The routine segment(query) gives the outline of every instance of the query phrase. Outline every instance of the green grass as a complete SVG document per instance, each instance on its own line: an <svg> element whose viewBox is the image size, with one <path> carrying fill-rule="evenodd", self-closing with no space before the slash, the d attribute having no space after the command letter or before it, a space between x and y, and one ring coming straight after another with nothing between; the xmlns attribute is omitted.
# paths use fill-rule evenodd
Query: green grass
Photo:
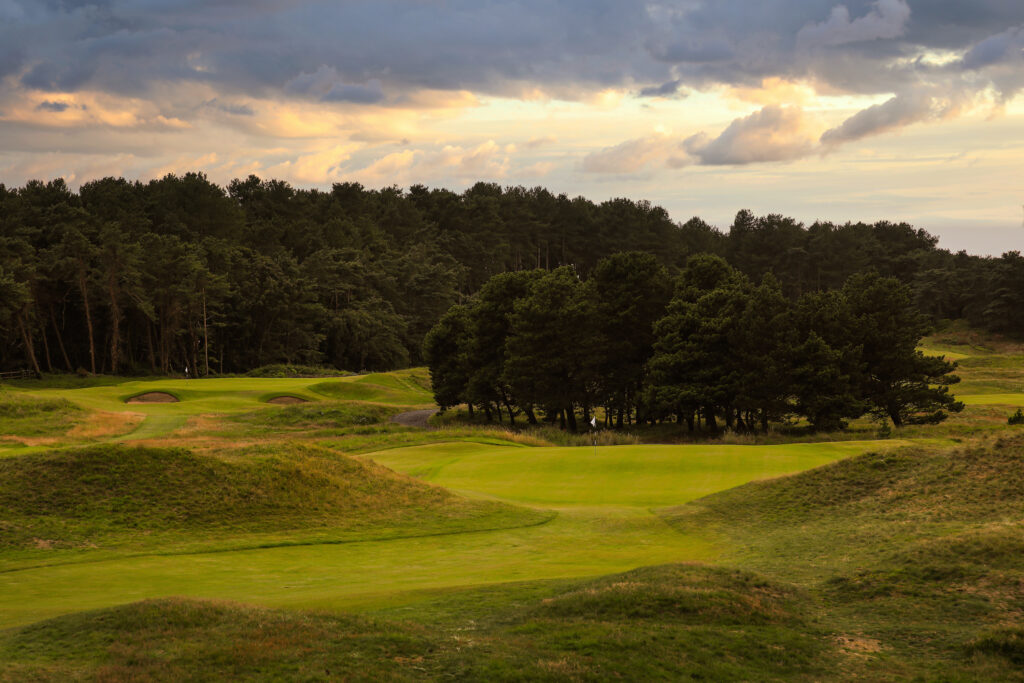
<svg viewBox="0 0 1024 683"><path fill-rule="evenodd" d="M7 679L88 677L175 680L203 675L213 678L279 679L414 680L451 678L473 680L655 679L772 680L816 677L828 669L834 646L810 624L805 595L745 572L678 565L644 569L595 580L526 585L499 592L477 591L461 596L459 621L424 625L403 620L278 611L230 604L165 599L62 617L0 635L0 656L8 661Z"/></svg>
<svg viewBox="0 0 1024 683"><path fill-rule="evenodd" d="M1024 363L1019 347L954 330L925 341L927 348L958 354L963 382L953 388L970 406L943 425L895 430L894 438L870 441L878 426L863 420L836 441L788 432L687 445L582 445L589 436L461 425L428 432L389 424L390 414L431 404L423 370L329 379L308 377L117 381L24 382L10 392L21 401L59 401L87 422L106 413L141 413L147 418L135 428L80 437L81 429L26 443L63 445L60 451L5 447L0 465L0 629L0 680L234 678L278 679L661 680L1023 680L1020 614L1024 614L1024 429L1007 428L1006 417L1020 400ZM148 391L168 391L182 397L178 404L124 404L125 397ZM143 440L176 448L78 447L89 439L104 442ZM274 395L294 395L314 402L295 406L266 406Z"/></svg>
<svg viewBox="0 0 1024 683"><path fill-rule="evenodd" d="M390 468L454 490L469 491L523 503L548 506L636 506L647 508L678 504L753 480L775 477L815 467L875 448L895 448L908 444L900 441L872 442L845 442L767 446L701 445L675 446L617 446L593 448L534 448L498 447L469 443L444 443L382 451L365 456Z"/></svg>
<svg viewBox="0 0 1024 683"><path fill-rule="evenodd" d="M1020 588L1024 583L1024 435L1017 434L953 450L918 449L884 454L868 454L778 481L749 484L665 513L666 520L681 532L712 531L726 550L722 560L751 568L775 580L796 583L817 594L831 629L873 642L884 656L866 657L858 668L860 676L875 679L922 677L949 680L1004 680L1021 678L1023 672L1012 664L1020 642L1000 627L1018 622L1024 601Z"/></svg>
<svg viewBox="0 0 1024 683"><path fill-rule="evenodd" d="M0 569L58 561L92 561L96 554L109 558L111 550L160 553L275 545L334 542L524 526L546 521L551 515L490 501L468 500L396 474L371 463L363 463L318 447L295 444L236 449L216 457L196 455L184 449L132 448L100 446L13 457L0 461L0 550L8 550Z"/></svg>
<svg viewBox="0 0 1024 683"><path fill-rule="evenodd" d="M64 434L84 417L84 411L76 405L64 398L55 397L49 398L39 398L11 391L0 390L0 436L24 436L31 437L60 435Z"/></svg>
<svg viewBox="0 0 1024 683"><path fill-rule="evenodd" d="M169 595L221 598L278 607L368 608L416 602L427 591L502 582L592 576L653 564L713 559L718 551L703 533L679 534L651 511L659 506L682 502L753 479L795 471L871 448L872 444L825 444L819 453L802 444L789 453L768 448L728 447L717 453L702 447L616 447L594 459L591 449L501 447L464 443L381 451L368 457L399 467L400 462L417 469L434 469L436 482L458 477L459 491L486 501L495 498L520 505L538 506L533 519L547 523L486 531L341 544L321 544L172 556L111 557L100 554L90 562L30 568L0 574L0 625L23 623L47 616ZM390 515L409 514L422 519L423 507L388 496ZM446 522L435 527L436 533L467 531L468 527ZM564 473L581 467L585 473L563 488ZM266 517L251 506L242 516ZM552 520L546 510L558 511Z"/></svg>

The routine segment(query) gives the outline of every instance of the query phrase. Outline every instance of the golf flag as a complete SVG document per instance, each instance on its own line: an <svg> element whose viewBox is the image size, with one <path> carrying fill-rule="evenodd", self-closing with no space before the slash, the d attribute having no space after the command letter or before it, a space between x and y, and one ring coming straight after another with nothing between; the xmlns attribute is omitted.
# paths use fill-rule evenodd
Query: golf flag
<svg viewBox="0 0 1024 683"><path fill-rule="evenodd" d="M595 416L591 418L591 426L596 429L597 423L596 416Z"/></svg>

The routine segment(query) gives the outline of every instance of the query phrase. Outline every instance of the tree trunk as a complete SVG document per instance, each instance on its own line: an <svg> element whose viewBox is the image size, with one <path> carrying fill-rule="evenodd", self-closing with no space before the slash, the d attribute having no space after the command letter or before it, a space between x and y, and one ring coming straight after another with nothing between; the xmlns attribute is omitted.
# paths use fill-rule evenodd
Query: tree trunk
<svg viewBox="0 0 1024 683"><path fill-rule="evenodd" d="M37 378L42 378L42 374L35 354L33 342L31 334L26 325L24 320L23 311L17 312L17 320L26 350L28 358Z"/></svg>
<svg viewBox="0 0 1024 683"><path fill-rule="evenodd" d="M49 348L47 336L44 323L40 330L43 342L45 359L48 370L48 372L52 374L54 372Z"/></svg>
<svg viewBox="0 0 1024 683"><path fill-rule="evenodd" d="M117 286L115 274L112 272L108 274L108 293L110 298L111 314L111 343L110 347L111 369L111 373L117 375L120 365L120 334L121 312L117 302Z"/></svg>
<svg viewBox="0 0 1024 683"><path fill-rule="evenodd" d="M706 407L704 411L705 413L705 422L706 426L710 431L714 432L718 432L718 426L715 413L713 409Z"/></svg>
<svg viewBox="0 0 1024 683"><path fill-rule="evenodd" d="M155 374L157 371L156 359L153 341L153 336L152 323L147 320L146 324L147 328L147 340L148 352L151 368Z"/></svg>
<svg viewBox="0 0 1024 683"><path fill-rule="evenodd" d="M467 404L468 412L468 416L471 421L473 420L474 416L474 408L472 402L468 402Z"/></svg>
<svg viewBox="0 0 1024 683"><path fill-rule="evenodd" d="M204 340L204 352L205 372L205 376L209 376L209 346L208 323L206 304L205 288L203 289L202 296Z"/></svg>
<svg viewBox="0 0 1024 683"><path fill-rule="evenodd" d="M91 374L96 375L96 357L92 318L88 297L86 275L84 268L79 274L78 282L83 299L84 309L86 319L89 344Z"/></svg>
<svg viewBox="0 0 1024 683"><path fill-rule="evenodd" d="M59 348L62 354L66 367L69 372L73 372L74 369L70 361L63 342L61 333L56 320L55 315L51 306L49 310L51 322L54 328Z"/></svg>
<svg viewBox="0 0 1024 683"><path fill-rule="evenodd" d="M524 412L527 417L528 424L533 425L537 425L538 423L535 413L531 405L524 408Z"/></svg>
<svg viewBox="0 0 1024 683"><path fill-rule="evenodd" d="M576 418L574 409L571 407L565 410L566 417L569 430L574 433L578 432L578 426Z"/></svg>

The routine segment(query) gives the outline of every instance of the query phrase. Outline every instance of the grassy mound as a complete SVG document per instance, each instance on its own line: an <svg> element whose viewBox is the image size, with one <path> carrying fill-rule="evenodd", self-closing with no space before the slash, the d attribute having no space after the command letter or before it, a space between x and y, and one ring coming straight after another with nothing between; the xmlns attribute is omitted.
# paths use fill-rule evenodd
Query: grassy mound
<svg viewBox="0 0 1024 683"><path fill-rule="evenodd" d="M429 380L424 377L421 369L393 373L382 373L366 375L352 380L325 382L310 386L310 390L333 399L351 401L363 401L396 405L412 406L433 404L433 397L428 384Z"/></svg>
<svg viewBox="0 0 1024 683"><path fill-rule="evenodd" d="M83 410L73 403L64 398L38 398L24 394L0 390L0 435L25 436L50 436L64 433L78 422L84 414Z"/></svg>
<svg viewBox="0 0 1024 683"><path fill-rule="evenodd" d="M801 583L818 595L826 611L826 618L839 632L861 634L881 655L859 659L857 674L868 678L941 677L945 680L1020 679L1024 673L1011 662L1020 654L1018 637L999 627L1019 623L1024 601L1024 435L1014 435L953 450L868 454L780 480L752 483L667 511L665 519L682 531L698 529L713 531L730 550L731 560L786 581Z"/></svg>
<svg viewBox="0 0 1024 683"><path fill-rule="evenodd" d="M300 531L299 540L317 532L343 540L344 533L429 532L535 523L545 517L541 513L498 503L466 500L437 487L428 486L371 463L364 463L315 446L291 445L236 450L219 457L197 455L184 449L130 448L109 445L0 459L0 548L48 548L166 543L176 535L213 540L229 535Z"/></svg>
<svg viewBox="0 0 1024 683"><path fill-rule="evenodd" d="M197 680L401 680L418 671L423 652L430 652L429 640L420 628L390 625L385 628L360 618L291 613L229 604L173 599L161 599L57 618L0 636L0 681L51 680L143 680L166 681Z"/></svg>
<svg viewBox="0 0 1024 683"><path fill-rule="evenodd" d="M386 422L397 411L386 406L355 403L316 403L308 402L288 405L278 409L256 411L233 416L231 420L249 426L252 431L275 431L283 429L336 429L348 427L380 424Z"/></svg>
<svg viewBox="0 0 1024 683"><path fill-rule="evenodd" d="M460 616L422 624L259 609L228 604L163 599L59 618L0 634L0 658L8 660L10 678L63 677L174 680L198 677L303 680L338 678L348 680L601 680L623 678L630 680L767 680L819 678L831 660L832 643L807 623L805 596L746 573L695 566L669 566L642 569L596 580L524 584L500 589L480 589L449 597L447 607Z"/></svg>

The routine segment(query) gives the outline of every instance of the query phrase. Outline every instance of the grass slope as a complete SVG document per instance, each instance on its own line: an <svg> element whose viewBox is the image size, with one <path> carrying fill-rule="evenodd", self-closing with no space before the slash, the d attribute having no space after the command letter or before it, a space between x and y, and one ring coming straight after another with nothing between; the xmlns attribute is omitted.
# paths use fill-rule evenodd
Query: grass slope
<svg viewBox="0 0 1024 683"><path fill-rule="evenodd" d="M262 535L265 543L286 531L292 541L338 540L376 535L427 533L531 524L546 518L542 513L488 501L471 501L407 478L372 463L363 463L315 446L295 444L239 449L216 457L196 455L185 449L130 448L108 445L0 459L0 549L122 548L171 550L176 546L222 545L228 539L250 544Z"/></svg>
<svg viewBox="0 0 1024 683"><path fill-rule="evenodd" d="M7 662L4 678L117 678L175 680L196 677L271 680L416 680L446 678L465 680L573 680L638 679L784 680L817 678L827 670L837 648L811 624L806 595L745 572L688 565L674 565L642 569L595 580L526 584L499 592L475 591L459 596L459 619L440 619L428 624L267 610L227 604L174 600L152 601L68 616L0 634L0 658Z"/></svg>
<svg viewBox="0 0 1024 683"><path fill-rule="evenodd" d="M15 436L48 436L64 434L84 417L84 411L76 405L64 398L40 398L0 389L0 440Z"/></svg>
<svg viewBox="0 0 1024 683"><path fill-rule="evenodd" d="M825 617L840 636L865 645L852 668L859 675L879 679L921 676L946 680L1024 679L1021 622L1024 603L1024 434L1010 434L985 444L945 451L921 450L882 454L868 454L778 481L753 483L709 497L666 514L667 521L682 531L713 530L730 550L723 559L763 572L776 579L805 585L819 596Z"/></svg>

